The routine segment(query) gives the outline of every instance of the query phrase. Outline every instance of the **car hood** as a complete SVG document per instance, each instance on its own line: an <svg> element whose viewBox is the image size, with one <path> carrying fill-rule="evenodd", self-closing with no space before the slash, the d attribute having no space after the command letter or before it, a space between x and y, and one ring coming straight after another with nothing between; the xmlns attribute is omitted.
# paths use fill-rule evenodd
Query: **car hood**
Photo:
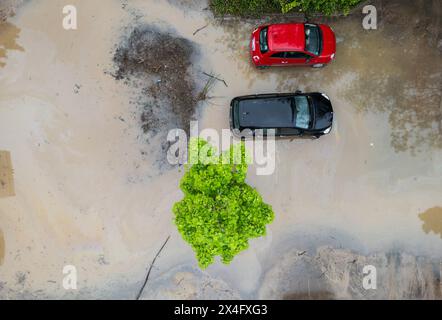
<svg viewBox="0 0 442 320"><path fill-rule="evenodd" d="M311 95L313 101L314 107L315 118L314 125L314 130L324 130L332 126L333 120L333 109L330 100L321 94L319 93Z"/></svg>
<svg viewBox="0 0 442 320"><path fill-rule="evenodd" d="M321 54L321 56L325 56L330 57L334 54L336 53L336 39L335 35L333 31L329 26L325 25L320 25L321 33L322 31L323 44L323 48Z"/></svg>

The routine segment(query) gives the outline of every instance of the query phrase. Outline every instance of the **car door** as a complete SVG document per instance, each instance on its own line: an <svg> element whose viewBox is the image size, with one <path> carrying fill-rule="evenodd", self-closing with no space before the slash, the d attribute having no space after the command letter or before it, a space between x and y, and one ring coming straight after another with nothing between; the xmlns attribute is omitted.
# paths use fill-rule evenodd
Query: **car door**
<svg viewBox="0 0 442 320"><path fill-rule="evenodd" d="M303 135L303 130L296 128L279 128L276 133L279 137L298 137Z"/></svg>
<svg viewBox="0 0 442 320"><path fill-rule="evenodd" d="M271 65L274 66L285 66L289 64L289 61L285 58L286 56L286 52L276 52L278 53L273 53L270 57Z"/></svg>
<svg viewBox="0 0 442 320"><path fill-rule="evenodd" d="M285 56L285 61L286 59L288 65L310 65L314 59L312 58L315 58L303 52L290 51L292 52L287 52Z"/></svg>

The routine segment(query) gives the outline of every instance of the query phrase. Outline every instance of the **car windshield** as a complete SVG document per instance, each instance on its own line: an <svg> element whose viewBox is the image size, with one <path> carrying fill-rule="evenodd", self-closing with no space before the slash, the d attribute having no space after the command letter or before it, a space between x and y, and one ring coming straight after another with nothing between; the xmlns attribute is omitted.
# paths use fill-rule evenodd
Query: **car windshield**
<svg viewBox="0 0 442 320"><path fill-rule="evenodd" d="M268 28L266 27L262 29L260 33L260 42L259 40L260 45L260 49L262 53L264 53L268 52L269 49L268 44L267 33L268 35Z"/></svg>
<svg viewBox="0 0 442 320"><path fill-rule="evenodd" d="M309 104L308 100L306 96L296 96L294 100L295 104L295 127L303 129L308 129L310 126L311 118Z"/></svg>
<svg viewBox="0 0 442 320"><path fill-rule="evenodd" d="M309 24L305 24L306 45L306 51L313 53L315 55L319 55L321 50L321 35L318 26Z"/></svg>

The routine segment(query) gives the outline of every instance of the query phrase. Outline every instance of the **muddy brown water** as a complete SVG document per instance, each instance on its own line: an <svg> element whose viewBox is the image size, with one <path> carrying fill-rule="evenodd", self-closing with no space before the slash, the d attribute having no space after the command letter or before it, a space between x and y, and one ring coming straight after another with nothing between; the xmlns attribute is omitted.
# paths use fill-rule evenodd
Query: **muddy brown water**
<svg viewBox="0 0 442 320"><path fill-rule="evenodd" d="M76 296L86 298L131 298L145 275L145 267L158 250L158 245L170 233L172 237L154 272L163 272L177 265L196 266L193 251L180 239L172 222L171 207L183 197L178 186L182 174L178 169L159 174L152 164L157 155L165 155L148 148L140 125L143 108L133 107L144 87L116 81L108 72L114 68L113 57L122 37L130 37L127 26L151 25L198 44L202 56L193 63L191 76L196 81L208 80L201 72L215 73L229 84L217 83L209 94L214 97L201 105L200 128L228 129L228 108L232 97L246 94L298 90L325 91L333 100L337 118L332 133L318 141L281 141L277 143L276 170L272 176L255 176L252 166L248 180L274 208L276 215L266 237L251 242L250 249L237 256L230 266L215 264L209 272L211 277L223 280L241 297L255 297L265 270L280 263L281 243L304 251L311 240L286 241L285 235L309 234L341 248L359 244L364 248L381 252L398 243L420 254L440 255L440 238L425 235L416 213L437 203L442 190L440 149L431 143L423 145L429 152L411 158L408 146L416 144L409 138L403 153L392 146L391 133L402 127L411 138L418 132L416 122L425 128L424 113L436 112L420 104L419 115L406 111L405 122L389 122L390 112L408 105L391 106L397 95L406 89L407 99L413 103L415 88L428 88L428 93L434 100L435 85L440 78L435 66L434 72L412 73L413 66L393 65L395 55L406 55L396 46L388 45L393 28L384 27L376 32L363 33L359 19L353 17L331 22L340 38L337 61L323 70L295 69L258 71L251 66L247 46L254 23L223 23L213 20L204 1L193 3L192 9L175 6L168 1L132 0L123 9L120 1L109 1L105 11L99 1L72 0L80 10L80 29L68 33L58 26L64 1L30 1L9 22L21 30L16 41L25 51L9 50L0 75L0 143L13 154L17 197L0 200L0 226L8 236L7 251L17 259L4 259L0 277L8 282L7 290L0 291L0 296L21 297L23 287L14 285L17 271L30 272L25 291L32 297L43 287L45 296L60 298L66 294L62 287L49 281L60 278L60 268L67 260L85 271L82 286ZM419 34L405 33L397 32L409 44ZM422 7L426 2L405 3L406 8ZM272 285L285 274L276 273L267 284ZM380 89L385 81L394 89L392 93ZM429 131L432 138L437 129L435 122ZM110 264L98 263L103 255ZM159 103L158 112L169 107ZM195 30L209 24L206 28L194 35ZM381 67L381 73L374 67L378 62ZM293 287L286 294L296 294ZM418 42L426 47L433 43ZM301 287L301 296L308 290ZM324 263L334 260L327 256ZM404 25L407 32L413 28Z"/></svg>
<svg viewBox="0 0 442 320"><path fill-rule="evenodd" d="M332 91L331 87L345 74L351 75L351 80L343 84L337 89L340 97L349 102L351 108L364 113L375 112L388 114L391 129L390 142L396 152L408 152L414 154L420 152L427 152L433 148L442 149L442 63L441 44L442 26L441 22L442 10L439 1L421 1L405 5L398 1L375 1L379 16L378 30L364 31L361 26L362 16L358 13L343 19L316 17L314 21L330 24L336 32L338 39L336 60L324 69L308 72L302 68L295 69L275 68L271 74L277 74L277 91L288 92L300 89L310 91L315 90ZM222 38L235 51L233 56L238 62L237 67L248 75L249 87L253 87L261 79L269 79L269 71L257 72L248 62L249 58L247 49L248 31L254 26L227 21L224 25L227 35ZM257 20L255 26L264 22Z"/></svg>
<svg viewBox="0 0 442 320"><path fill-rule="evenodd" d="M442 207L434 207L420 214L419 217L423 222L423 226L422 227L424 232L428 234L428 233L432 233L437 234L442 238Z"/></svg>

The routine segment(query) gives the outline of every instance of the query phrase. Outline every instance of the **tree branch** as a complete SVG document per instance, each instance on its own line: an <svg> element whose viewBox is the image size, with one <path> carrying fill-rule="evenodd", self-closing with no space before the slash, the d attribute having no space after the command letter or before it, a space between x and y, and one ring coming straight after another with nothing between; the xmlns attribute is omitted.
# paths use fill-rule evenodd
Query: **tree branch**
<svg viewBox="0 0 442 320"><path fill-rule="evenodd" d="M165 241L162 246L157 253L152 261L152 262L149 268L143 284L139 292L136 297L136 300L139 300L143 292L149 278L151 271L156 260L159 255L164 248L170 238L170 234Z"/></svg>
<svg viewBox="0 0 442 320"><path fill-rule="evenodd" d="M228 86L225 80L217 77L211 74L209 74L205 72L203 72L203 74L209 77L217 80L224 83L224 84L227 88Z"/></svg>

